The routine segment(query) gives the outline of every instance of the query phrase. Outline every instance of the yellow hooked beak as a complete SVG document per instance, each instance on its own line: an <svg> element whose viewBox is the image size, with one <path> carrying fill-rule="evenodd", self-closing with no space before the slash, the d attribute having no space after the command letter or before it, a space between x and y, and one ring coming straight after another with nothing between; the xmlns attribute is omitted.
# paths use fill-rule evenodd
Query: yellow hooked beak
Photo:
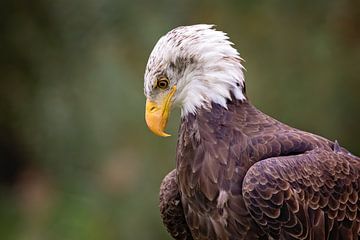
<svg viewBox="0 0 360 240"><path fill-rule="evenodd" d="M171 136L163 131L165 130L167 124L170 113L172 98L176 90L176 86L173 86L169 93L162 100L160 106L156 103L149 100L146 101L146 109L145 118L148 128L154 133L159 136L166 137Z"/></svg>

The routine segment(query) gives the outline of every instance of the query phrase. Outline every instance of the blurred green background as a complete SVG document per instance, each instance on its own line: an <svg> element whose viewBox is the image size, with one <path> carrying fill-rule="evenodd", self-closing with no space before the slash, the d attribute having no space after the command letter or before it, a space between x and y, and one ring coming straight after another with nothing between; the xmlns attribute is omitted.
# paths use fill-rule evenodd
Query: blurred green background
<svg viewBox="0 0 360 240"><path fill-rule="evenodd" d="M169 128L174 137L164 139L156 137L147 130L144 121L143 75L148 56L159 37L176 26L200 23L215 23L218 29L227 32L245 60L247 88L251 101L263 111L290 125L337 140L355 154L360 155L360 2L356 0L284 1L209 1L81 0L2 0L0 4L0 239L9 240L47 239L58 240L139 239L143 240L171 239L162 226L158 211L158 189L163 176L174 167L176 138L179 112L174 112Z"/></svg>

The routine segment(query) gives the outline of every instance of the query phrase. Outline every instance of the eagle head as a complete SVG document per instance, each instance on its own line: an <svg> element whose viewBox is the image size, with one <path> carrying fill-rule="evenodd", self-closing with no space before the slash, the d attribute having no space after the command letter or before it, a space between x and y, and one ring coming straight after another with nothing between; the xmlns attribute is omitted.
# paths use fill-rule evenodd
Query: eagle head
<svg viewBox="0 0 360 240"><path fill-rule="evenodd" d="M216 103L226 108L227 100L231 100L232 97L241 100L245 99L244 87L245 83L241 58L237 50L232 47L233 44L224 32L215 30L213 25L199 24L197 25L177 27L160 38L151 53L146 67L144 79L144 92L147 99L146 104L146 112L145 117L147 124L151 131L160 136L170 136L164 132L172 106L179 106L183 117L189 114L196 114L197 109L201 107L211 108L211 103Z"/></svg>

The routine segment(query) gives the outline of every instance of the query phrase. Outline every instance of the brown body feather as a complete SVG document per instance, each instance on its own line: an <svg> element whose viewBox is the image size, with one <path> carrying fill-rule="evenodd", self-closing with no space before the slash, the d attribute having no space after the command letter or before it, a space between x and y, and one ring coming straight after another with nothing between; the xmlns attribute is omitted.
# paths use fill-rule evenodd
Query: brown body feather
<svg viewBox="0 0 360 240"><path fill-rule="evenodd" d="M319 136L292 128L275 120L259 111L247 101L234 101L228 103L228 110L214 103L210 110L200 108L196 115L190 114L182 119L178 139L176 169L167 176L162 183L160 202L162 218L170 233L176 239L214 240L269 239L341 239L345 240L359 239L360 219L360 200L358 195L360 188L360 159L335 143Z"/></svg>

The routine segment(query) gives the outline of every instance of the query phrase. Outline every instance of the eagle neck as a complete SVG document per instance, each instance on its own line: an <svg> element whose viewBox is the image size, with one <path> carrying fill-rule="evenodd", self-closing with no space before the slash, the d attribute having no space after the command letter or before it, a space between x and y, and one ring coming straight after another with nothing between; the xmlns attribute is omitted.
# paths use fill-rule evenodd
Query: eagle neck
<svg viewBox="0 0 360 240"><path fill-rule="evenodd" d="M217 171L223 171L216 167L220 164L231 171L227 173L233 175L234 167L238 157L233 156L229 157L231 153L230 148L235 137L237 141L243 143L242 148L246 149L246 136L238 132L235 133L239 135L234 136L232 121L237 120L236 118L242 115L237 113L244 107L245 112L251 105L246 101L233 100L227 103L227 109L218 104L212 104L210 109L202 108L195 114L189 114L181 119L177 149L177 169L179 185L183 192L189 191L188 186L197 186L199 183L202 187L212 183L211 187L203 191L207 199L213 199L218 195L221 190L228 190L229 187L224 179L225 175L218 174ZM243 162L249 162L246 158ZM239 152L246 152L239 149Z"/></svg>

